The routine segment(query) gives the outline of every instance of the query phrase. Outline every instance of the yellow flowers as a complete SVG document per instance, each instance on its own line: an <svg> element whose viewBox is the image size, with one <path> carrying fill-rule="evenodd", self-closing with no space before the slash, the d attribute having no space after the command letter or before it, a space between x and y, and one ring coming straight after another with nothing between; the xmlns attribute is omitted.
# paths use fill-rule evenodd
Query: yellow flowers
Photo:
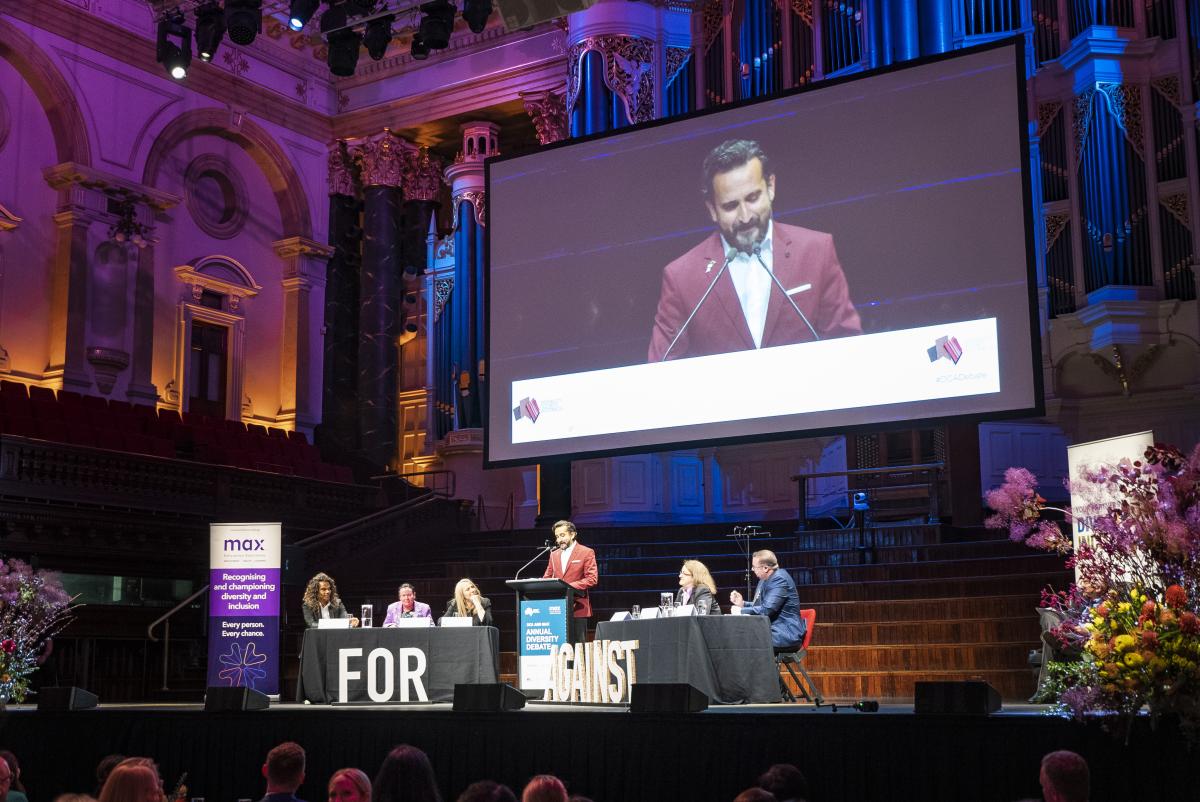
<svg viewBox="0 0 1200 802"><path fill-rule="evenodd" d="M1125 634L1122 634L1113 639L1113 647L1119 652L1125 652L1131 649L1136 642L1133 636Z"/></svg>
<svg viewBox="0 0 1200 802"><path fill-rule="evenodd" d="M1132 607L1131 602L1120 602L1117 606L1117 611L1123 613L1127 613L1131 611Z"/></svg>

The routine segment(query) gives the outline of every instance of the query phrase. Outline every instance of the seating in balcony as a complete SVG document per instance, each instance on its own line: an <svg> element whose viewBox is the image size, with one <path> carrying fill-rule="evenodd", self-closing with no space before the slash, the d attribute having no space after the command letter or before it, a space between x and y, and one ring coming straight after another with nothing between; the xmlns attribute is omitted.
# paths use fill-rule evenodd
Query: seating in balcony
<svg viewBox="0 0 1200 802"><path fill-rule="evenodd" d="M62 391L5 380L0 381L0 433L75 445L166 458L178 458L334 482L354 483L352 471L346 466L326 463L303 433L189 413L166 410L67 391Z"/></svg>

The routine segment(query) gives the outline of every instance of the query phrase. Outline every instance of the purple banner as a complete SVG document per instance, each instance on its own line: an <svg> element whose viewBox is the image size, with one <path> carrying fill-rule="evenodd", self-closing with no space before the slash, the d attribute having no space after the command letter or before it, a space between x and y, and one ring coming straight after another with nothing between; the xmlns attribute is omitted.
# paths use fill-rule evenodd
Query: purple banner
<svg viewBox="0 0 1200 802"><path fill-rule="evenodd" d="M210 574L208 660L207 685L229 687L243 686L271 695L279 692L281 570L280 565L280 528L278 524L213 524L210 533Z"/></svg>

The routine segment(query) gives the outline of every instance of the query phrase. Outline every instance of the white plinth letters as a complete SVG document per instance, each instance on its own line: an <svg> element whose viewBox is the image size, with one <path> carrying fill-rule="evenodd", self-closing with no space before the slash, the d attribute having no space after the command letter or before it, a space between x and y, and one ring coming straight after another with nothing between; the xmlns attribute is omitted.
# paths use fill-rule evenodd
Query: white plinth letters
<svg viewBox="0 0 1200 802"><path fill-rule="evenodd" d="M376 648L368 654L367 671L367 691L373 702L390 702L393 696L395 679L394 674L395 667L392 652L385 648ZM377 691L379 674L378 666L381 659L383 663L382 673L383 683L383 691Z"/></svg>
<svg viewBox="0 0 1200 802"><path fill-rule="evenodd" d="M423 702L429 701L426 691L421 678L425 673L427 665L427 657L420 648L406 647L399 649L400 683L400 701L405 702L410 701L410 683L415 691L417 700Z"/></svg>
<svg viewBox="0 0 1200 802"><path fill-rule="evenodd" d="M351 657L362 657L362 648L341 648L338 654L338 701L343 704L349 701L348 685L351 680L361 679L361 672L349 670L348 664Z"/></svg>

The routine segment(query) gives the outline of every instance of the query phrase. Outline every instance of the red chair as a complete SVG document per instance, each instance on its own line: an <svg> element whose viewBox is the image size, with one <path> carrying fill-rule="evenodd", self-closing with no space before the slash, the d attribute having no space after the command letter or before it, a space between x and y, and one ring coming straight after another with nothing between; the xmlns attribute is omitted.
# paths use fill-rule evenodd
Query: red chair
<svg viewBox="0 0 1200 802"><path fill-rule="evenodd" d="M288 430L287 433L288 440L301 442L307 445L309 442L305 433L300 431L292 430Z"/></svg>
<svg viewBox="0 0 1200 802"><path fill-rule="evenodd" d="M807 672L803 664L803 660L807 653L815 630L816 609L800 609L800 616L807 623L803 642L797 650L791 652L787 651L776 653L775 658L776 664L783 667L796 685L802 697L820 707L823 703L823 699L817 687ZM790 702L799 701L788 685L781 680L781 687L784 698ZM798 669L804 681L796 675L793 666Z"/></svg>
<svg viewBox="0 0 1200 802"><path fill-rule="evenodd" d="M24 398L28 398L28 393L27 386L22 383L9 380L0 380L0 398L11 395L18 395Z"/></svg>
<svg viewBox="0 0 1200 802"><path fill-rule="evenodd" d="M36 402L42 402L55 403L57 400L54 390L49 388L34 385L30 385L29 390L30 399Z"/></svg>

